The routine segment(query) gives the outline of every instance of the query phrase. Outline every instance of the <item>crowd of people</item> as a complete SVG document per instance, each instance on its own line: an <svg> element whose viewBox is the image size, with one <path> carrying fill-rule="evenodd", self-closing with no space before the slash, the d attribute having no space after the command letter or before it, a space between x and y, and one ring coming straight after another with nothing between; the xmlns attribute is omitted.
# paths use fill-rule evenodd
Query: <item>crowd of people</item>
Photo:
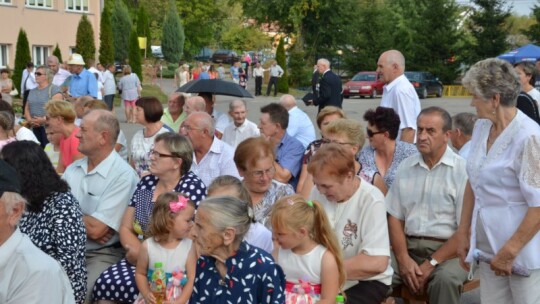
<svg viewBox="0 0 540 304"><path fill-rule="evenodd" d="M313 95L307 103L319 106L316 120L320 138L306 113L297 106L295 97L287 94L260 108L259 122L248 121L246 102L239 98L230 102L228 114L214 109L215 95L204 93L194 96L175 92L170 95L166 109L156 97L140 97L140 83L126 67L119 84L128 113L126 119L144 126L132 138L130 150L105 90L102 102L95 94L100 78L84 67L84 59L75 53L69 60L70 72L62 73L54 56L49 58L47 65L28 70L21 89L25 96L25 116L32 131L15 123L13 110L7 100L0 103L0 165L0 302L95 303L158 303L162 297L171 303L334 303L341 293L348 303L392 303L391 290L399 285L415 294L427 294L430 303L459 303L462 289L478 267L482 303L540 303L540 261L540 125L519 107L519 96L525 94L536 104L536 96L530 86L534 73L527 64L514 66L500 59L486 59L473 65L462 80L471 93L476 115L462 112L452 117L443 107L421 108L417 93L404 75L405 59L398 50L382 52L376 68L385 84L380 106L363 114L364 123L347 117L327 59L318 60ZM183 64L179 65L177 86L197 77L219 77L220 71L198 66L191 71ZM153 273L164 271L170 284L160 292L152 288Z"/></svg>

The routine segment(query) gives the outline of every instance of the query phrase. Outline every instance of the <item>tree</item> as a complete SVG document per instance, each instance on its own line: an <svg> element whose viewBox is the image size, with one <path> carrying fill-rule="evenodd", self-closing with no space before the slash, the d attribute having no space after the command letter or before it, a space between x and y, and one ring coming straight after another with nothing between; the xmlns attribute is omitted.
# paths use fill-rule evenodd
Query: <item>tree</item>
<svg viewBox="0 0 540 304"><path fill-rule="evenodd" d="M60 51L58 43L57 43L54 50L53 51L53 55L57 57L60 63L63 62L61 51Z"/></svg>
<svg viewBox="0 0 540 304"><path fill-rule="evenodd" d="M31 61L30 49L28 39L25 31L21 28L19 32L16 45L15 62L14 72L12 78L13 82L17 87L21 83L22 77L23 72L26 67L27 63ZM18 92L21 94L24 92Z"/></svg>
<svg viewBox="0 0 540 304"><path fill-rule="evenodd" d="M95 59L96 47L95 48L94 35L92 25L85 14L83 14L79 23L76 36L76 52L80 54L85 60L91 59Z"/></svg>
<svg viewBox="0 0 540 304"><path fill-rule="evenodd" d="M151 55L151 41L152 39L150 29L150 24L149 17L147 13L144 5L140 5L139 8L137 18L137 31L138 37L145 37L147 38L146 43L146 52Z"/></svg>
<svg viewBox="0 0 540 304"><path fill-rule="evenodd" d="M137 32L135 28L133 28L130 34L129 39L129 64L131 68L133 73L137 74L137 75L141 81L143 80L142 75L142 66L140 49L138 41L138 36Z"/></svg>
<svg viewBox="0 0 540 304"><path fill-rule="evenodd" d="M506 35L508 28L506 21L510 14L511 7L505 7L507 1L503 0L474 0L473 2L480 8L472 14L470 26L471 33L474 39L473 44L468 48L470 51L468 58L469 63L473 63L479 60L496 56L508 50L508 44L506 40Z"/></svg>
<svg viewBox="0 0 540 304"><path fill-rule="evenodd" d="M116 0L111 20L112 27L113 31L114 51L114 59L123 63L128 58L129 40L129 34L132 28L132 24L127 7L121 0Z"/></svg>
<svg viewBox="0 0 540 304"><path fill-rule="evenodd" d="M531 43L536 44L540 43L540 2L539 0L538 4L535 4L532 9L532 15L536 21L536 23L531 25L528 29L523 31L523 35L524 33L530 41Z"/></svg>
<svg viewBox="0 0 540 304"><path fill-rule="evenodd" d="M284 41L283 37L281 37L276 51L276 60L278 65L281 66L284 71L283 75L278 79L278 91L281 93L288 93L289 91L288 75L286 61L286 55L284 47Z"/></svg>
<svg viewBox="0 0 540 304"><path fill-rule="evenodd" d="M169 0L169 8L163 24L163 34L161 46L162 46L162 51L165 59L170 62L178 62L182 56L184 46L184 42L185 38L184 31L179 15L178 15L174 0Z"/></svg>
<svg viewBox="0 0 540 304"><path fill-rule="evenodd" d="M110 9L106 6L101 15L100 30L100 40L99 57L99 61L103 64L113 64L114 60L114 43L112 26L111 21L111 16Z"/></svg>

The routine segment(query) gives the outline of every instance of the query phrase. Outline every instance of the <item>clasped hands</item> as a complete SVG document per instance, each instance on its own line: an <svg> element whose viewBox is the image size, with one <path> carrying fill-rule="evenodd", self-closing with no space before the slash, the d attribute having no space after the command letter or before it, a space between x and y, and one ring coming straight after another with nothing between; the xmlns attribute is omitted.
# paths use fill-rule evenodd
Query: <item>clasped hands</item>
<svg viewBox="0 0 540 304"><path fill-rule="evenodd" d="M426 259L422 264L418 265L413 259L408 256L404 260L399 263L399 272L402 279L404 283L409 289L412 293L417 294L422 294L429 277L435 268Z"/></svg>

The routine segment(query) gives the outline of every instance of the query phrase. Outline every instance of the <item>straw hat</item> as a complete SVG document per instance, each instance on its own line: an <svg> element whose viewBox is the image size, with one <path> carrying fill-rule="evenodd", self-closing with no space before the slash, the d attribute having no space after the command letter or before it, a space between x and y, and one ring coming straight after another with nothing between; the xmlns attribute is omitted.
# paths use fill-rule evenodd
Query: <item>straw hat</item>
<svg viewBox="0 0 540 304"><path fill-rule="evenodd" d="M81 55L76 53L73 53L70 57L68 63L70 65L85 65L85 63Z"/></svg>

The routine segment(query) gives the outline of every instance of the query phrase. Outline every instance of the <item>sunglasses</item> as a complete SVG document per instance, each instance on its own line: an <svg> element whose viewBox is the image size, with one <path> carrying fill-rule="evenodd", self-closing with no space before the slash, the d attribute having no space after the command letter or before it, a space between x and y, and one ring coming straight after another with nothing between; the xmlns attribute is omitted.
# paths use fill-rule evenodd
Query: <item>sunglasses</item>
<svg viewBox="0 0 540 304"><path fill-rule="evenodd" d="M40 76L45 75L45 74L37 72L36 71L35 76Z"/></svg>
<svg viewBox="0 0 540 304"><path fill-rule="evenodd" d="M385 131L380 131L374 132L367 128L366 129L368 137L372 137L378 134L381 134L387 132Z"/></svg>

